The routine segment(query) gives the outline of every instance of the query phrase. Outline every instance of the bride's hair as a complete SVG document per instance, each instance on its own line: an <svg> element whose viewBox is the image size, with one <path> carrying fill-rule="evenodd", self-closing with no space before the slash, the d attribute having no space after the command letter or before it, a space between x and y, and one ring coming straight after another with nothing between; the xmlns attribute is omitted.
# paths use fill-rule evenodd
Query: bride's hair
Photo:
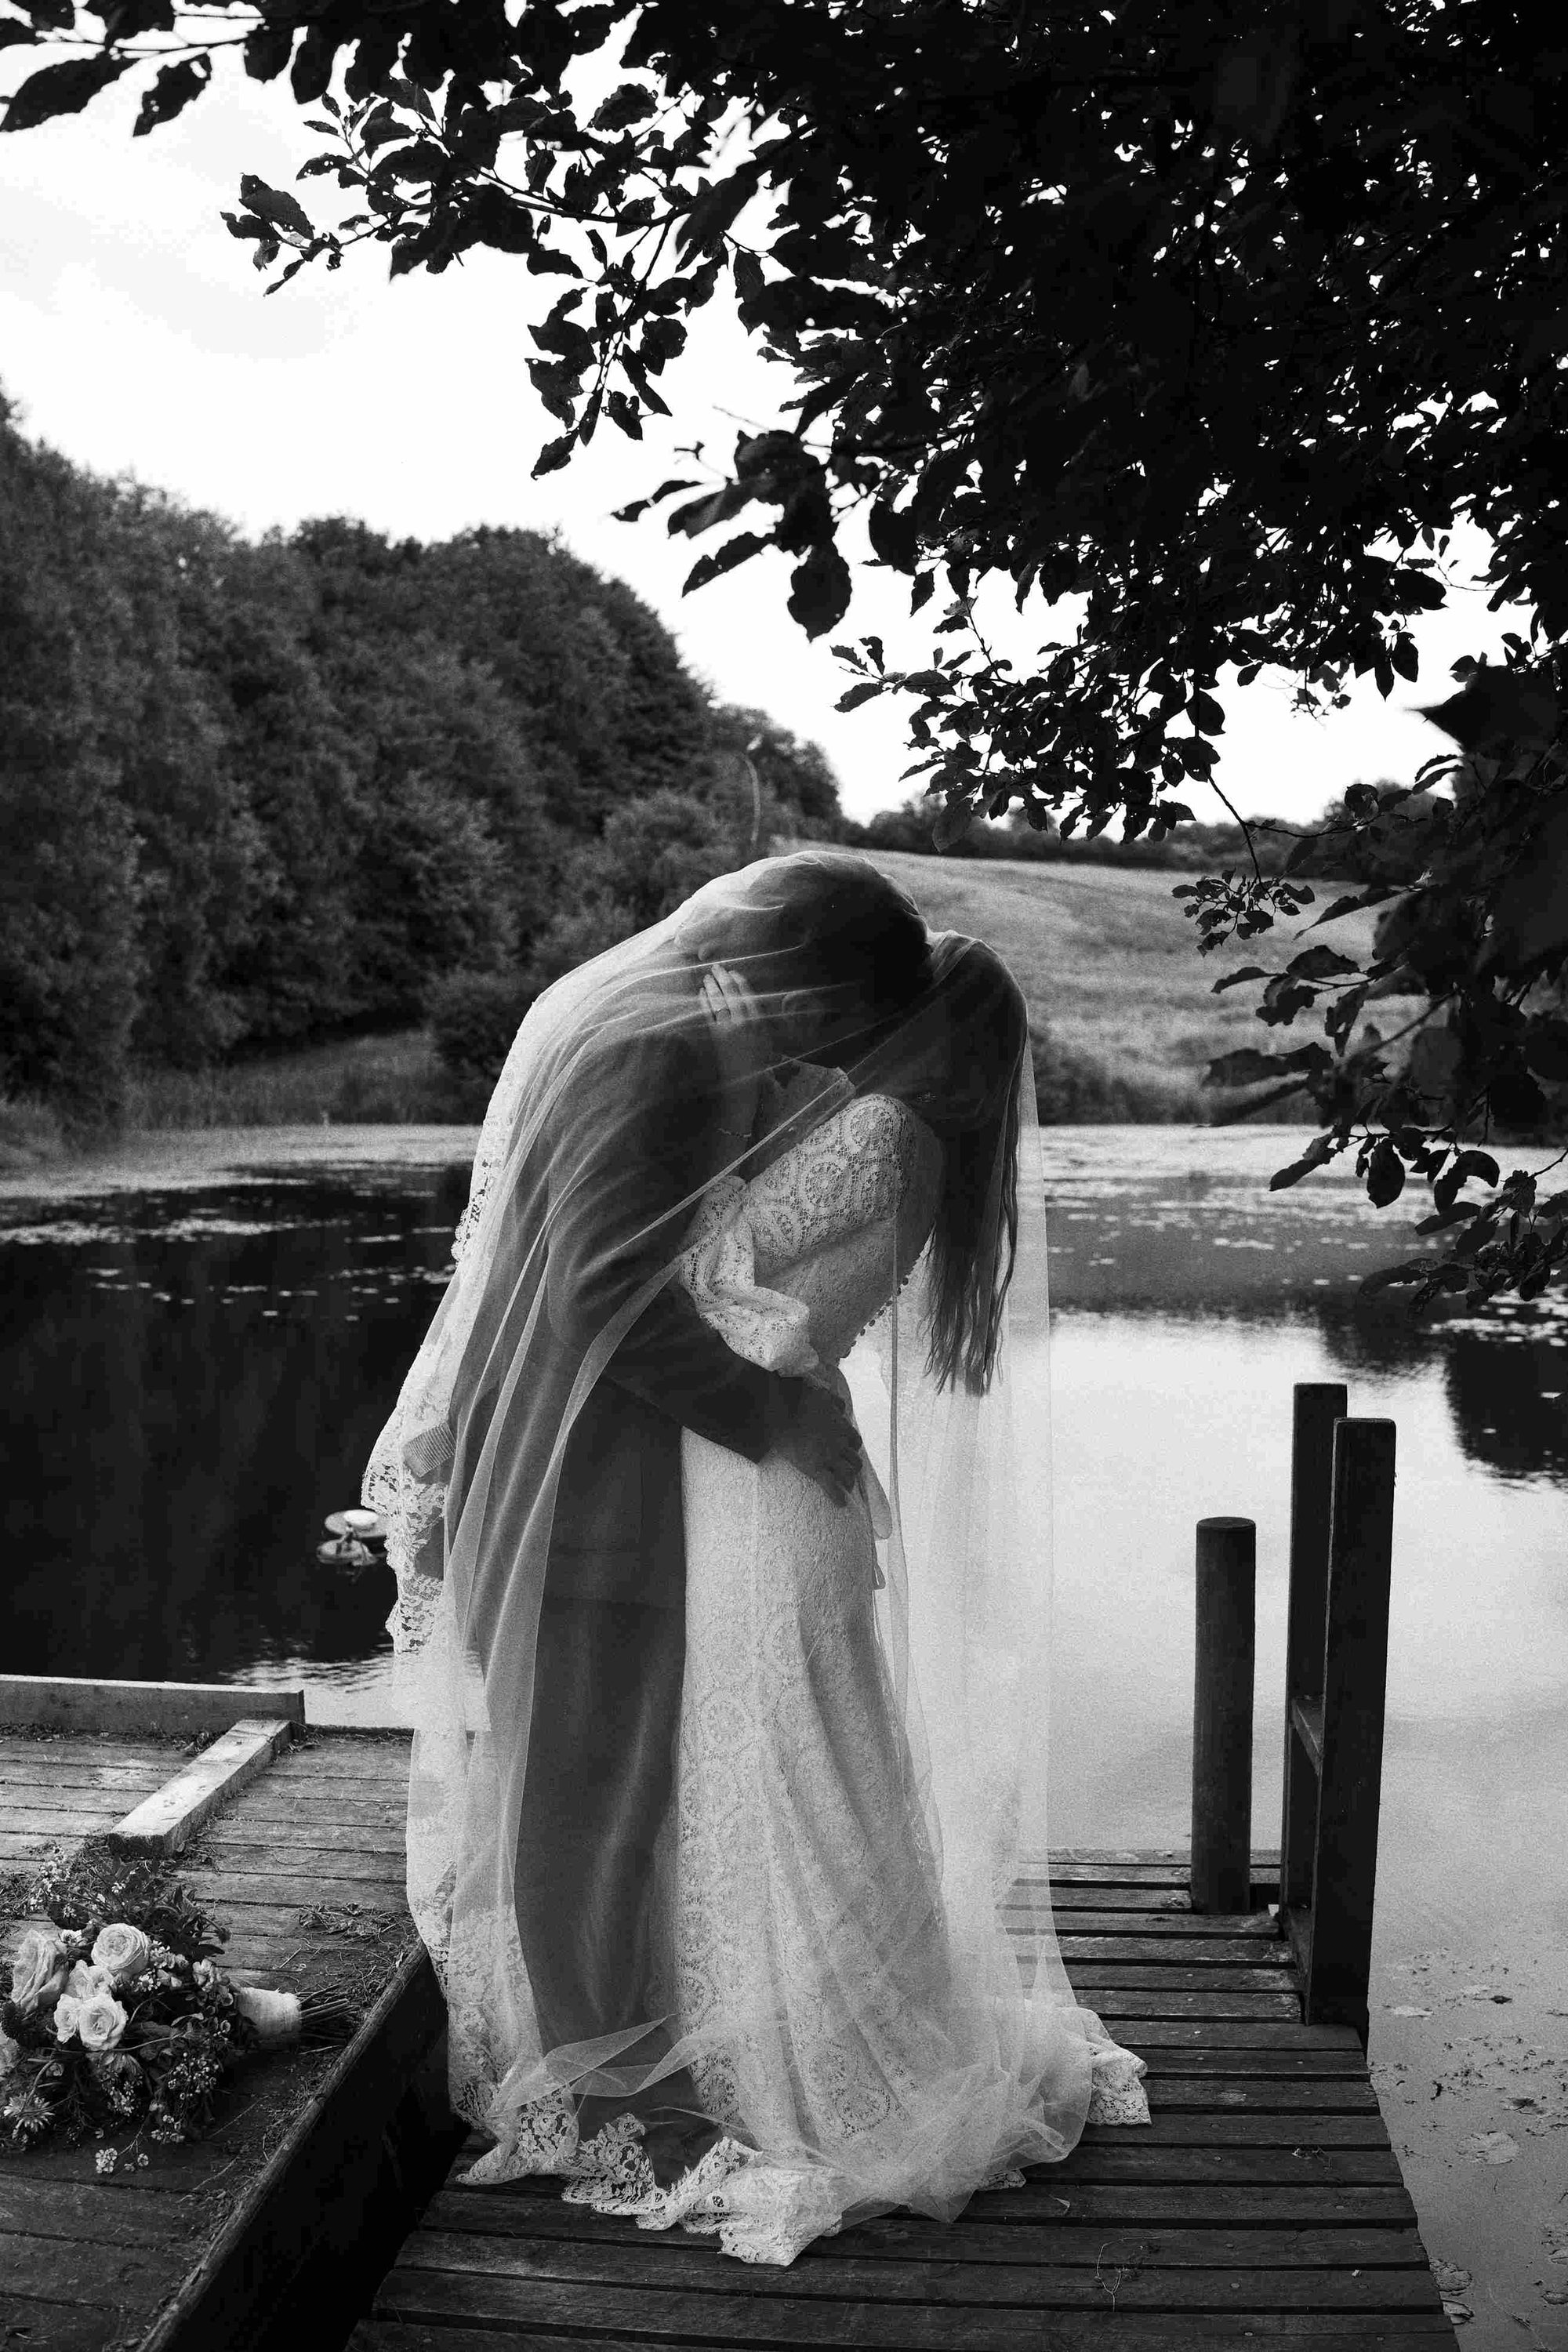
<svg viewBox="0 0 1568 2352"><path fill-rule="evenodd" d="M975 1121L943 1132L944 1174L931 1236L927 1331L930 1369L941 1388L963 1382L969 1393L983 1394L990 1385L1000 1344L1003 1311L1016 1261L1018 1223L1019 1076L1028 1041L1026 1003L1002 959L982 942L948 935L934 943L932 985L950 1026L956 1066L984 1081L984 1103Z"/></svg>

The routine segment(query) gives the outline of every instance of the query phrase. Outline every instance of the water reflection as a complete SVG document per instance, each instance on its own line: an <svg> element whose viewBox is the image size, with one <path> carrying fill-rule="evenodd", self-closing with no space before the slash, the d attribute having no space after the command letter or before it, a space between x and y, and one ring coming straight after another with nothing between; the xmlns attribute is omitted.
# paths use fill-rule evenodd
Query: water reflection
<svg viewBox="0 0 1568 2352"><path fill-rule="evenodd" d="M386 1686L388 1574L324 1570L313 1558L325 1512L356 1499L363 1463L443 1286L468 1170L382 1167L193 1184L5 1206L0 1269L6 1306L0 1366L10 1406L0 1438L1 1514L11 1572L0 1622L8 1669L159 1678L300 1678L373 1713ZM1048 1139L1059 1555L1071 1560L1080 1513L1093 1514L1101 1593L1117 1590L1106 1548L1122 1509L1144 1530L1163 1522L1191 1539L1176 1496L1223 1464L1226 1483L1201 1508L1253 1510L1237 1478L1283 1501L1291 1380L1345 1378L1354 1411L1376 1411L1369 1391L1400 1391L1404 1466L1420 1424L1423 1485L1468 1527L1493 1526L1501 1492L1568 1480L1564 1309L1550 1298L1478 1320L1451 1307L1413 1321L1399 1292L1362 1299L1355 1280L1369 1264L1412 1250L1408 1226L1379 1216L1344 1182L1269 1197L1263 1180L1281 1155L1278 1139L1056 1130ZM1145 1591L1152 1612L1127 1632L1136 1644L1166 1616Z"/></svg>
<svg viewBox="0 0 1568 2352"><path fill-rule="evenodd" d="M6 1303L0 1373L10 1405L0 1438L0 1477L9 1575L3 1629L7 1670L154 1678L226 1679L287 1655L334 1665L380 1652L391 1584L384 1570L357 1577L321 1570L312 1555L325 1511L357 1499L362 1467L438 1297L467 1174L459 1169L418 1189L309 1182L176 1194L120 1196L101 1216L79 1204L10 1229L2 1256Z"/></svg>

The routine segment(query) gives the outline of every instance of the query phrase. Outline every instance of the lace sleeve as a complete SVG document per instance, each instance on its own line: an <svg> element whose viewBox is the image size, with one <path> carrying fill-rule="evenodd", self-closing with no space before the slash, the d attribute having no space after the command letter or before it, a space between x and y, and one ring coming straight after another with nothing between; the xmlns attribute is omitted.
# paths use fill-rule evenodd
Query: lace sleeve
<svg viewBox="0 0 1568 2352"><path fill-rule="evenodd" d="M678 1265L677 1275L700 1316L737 1355L773 1371L802 1377L819 1368L810 1338L808 1310L800 1300L758 1284L754 1246L746 1204L747 1188L740 1178L726 1178L711 1188L700 1206L689 1245Z"/></svg>
<svg viewBox="0 0 1568 2352"><path fill-rule="evenodd" d="M920 1164L921 1139L927 1132L902 1104L889 1097L872 1096L856 1099L823 1121L801 1143L765 1170L748 1189L748 1213L757 1248L764 1262L778 1265L797 1261L892 1217L903 1205Z"/></svg>

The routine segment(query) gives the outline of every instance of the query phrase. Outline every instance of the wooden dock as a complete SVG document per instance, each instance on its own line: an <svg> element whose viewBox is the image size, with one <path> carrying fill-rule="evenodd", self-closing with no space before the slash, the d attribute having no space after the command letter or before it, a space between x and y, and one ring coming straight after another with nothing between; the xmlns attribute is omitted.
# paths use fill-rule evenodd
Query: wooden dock
<svg viewBox="0 0 1568 2352"><path fill-rule="evenodd" d="M259 2064L205 2142L154 2152L149 2168L98 2179L91 2148L0 2155L0 2326L6 2344L77 2352L560 2352L823 2347L826 2352L1184 2352L1252 2339L1334 2352L1455 2343L1365 2064L1394 1487L1393 1424L1348 1418L1343 1387L1310 1383L1296 1390L1281 1855L1258 1855L1250 1843L1254 1524L1237 1517L1199 1522L1193 1843L1188 1853L1059 1853L1015 1884L1007 1915L1021 1933L1047 1885L1074 1990L1148 2066L1151 2126L1089 2129L1068 2160L1034 2169L1023 2189L978 2197L952 2225L890 2214L809 2246L788 2270L744 2266L686 2232L653 2233L563 2202L558 2181L468 2188L474 2154L444 2105L441 1998L403 1904L406 1734L306 1731L302 1709L237 1691L1 1681L0 1735L0 1874L25 1871L50 1843L112 1829L129 1844L167 1852L232 1937L235 1972L299 1990L332 1979L361 1998L365 2021L349 2049ZM225 1735L193 1757L170 1732Z"/></svg>
<svg viewBox="0 0 1568 2352"><path fill-rule="evenodd" d="M679 2231L658 2234L563 2203L554 2181L468 2189L463 2177L481 2142L466 2148L381 2285L350 2352L489 2352L504 2344L536 2352L632 2352L632 2347L894 2348L906 2352L1048 2352L1093 2345L1136 2352L1288 2338L1320 2352L1454 2343L1353 2028L1303 2024L1295 1961L1269 1910L1201 1918L1191 1910L1184 1856L1058 1856L1050 1878L1061 1946L1075 1990L1149 2066L1150 2127L1090 2127L1066 2163L1032 2169L1025 2189L981 2196L949 2227L905 2214L877 2220L812 2245L786 2270L746 2267Z"/></svg>
<svg viewBox="0 0 1568 2352"><path fill-rule="evenodd" d="M176 1731L147 1729L158 1686L144 1686L141 1706L101 1704L97 1712L125 1717L131 1727L106 1733L37 1724L0 1728L0 1921L6 1948L26 1915L22 1890L47 1850L141 1822L132 1837L146 1845L149 1805L184 1782L191 1826L174 1843L180 1873L217 1922L232 1929L224 1962L238 1979L298 1990L341 1983L364 2017L354 2041L342 2051L289 2053L254 2063L236 2079L210 2136L190 2147L149 2147L149 2165L98 2175L92 2141L72 2150L51 2140L25 2154L0 2139L0 2339L18 2352L258 2352L341 2345L458 2144L444 2099L443 2004L405 1906L404 1834L407 1735L310 1730L283 1720L287 1744L221 1738L205 1753L237 1766L210 1809L178 1734L205 1718L162 1705ZM228 1691L208 1704L207 1727L255 1705L258 1695Z"/></svg>

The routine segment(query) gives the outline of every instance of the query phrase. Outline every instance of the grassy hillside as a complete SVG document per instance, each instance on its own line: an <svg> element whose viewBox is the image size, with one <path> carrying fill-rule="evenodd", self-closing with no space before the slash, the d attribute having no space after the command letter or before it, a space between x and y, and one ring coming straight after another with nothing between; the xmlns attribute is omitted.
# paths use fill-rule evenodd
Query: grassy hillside
<svg viewBox="0 0 1568 2352"><path fill-rule="evenodd" d="M1281 965L1296 951L1296 935L1315 909L1259 940L1199 959L1193 927L1170 892L1180 876L1151 869L957 860L878 850L867 855L906 887L931 925L983 937L1005 958L1027 993L1036 1036L1042 1120L1058 1124L1206 1122L1235 1099L1199 1089L1204 1066L1217 1053L1241 1045L1280 1046L1321 1032L1310 1024L1288 1033L1267 1029L1251 1014L1252 987L1215 997L1213 982L1245 962ZM439 1066L427 1031L412 1029L346 1041L194 1075L169 1073L143 1078L133 1087L127 1124L140 1129L360 1122L426 1123L478 1120L484 1093L460 1085ZM51 1162L67 1149L57 1118L22 1105L0 1105L0 1169ZM1364 958L1370 953L1373 916L1346 918L1317 935ZM1304 1096L1266 1116L1296 1123L1312 1115ZM1385 1007L1380 1025L1389 1030L1415 1008ZM1321 908L1345 886L1317 883Z"/></svg>
<svg viewBox="0 0 1568 2352"><path fill-rule="evenodd" d="M930 925L984 938L1005 960L1026 992L1037 1036L1042 1121L1153 1123L1209 1119L1228 1098L1198 1087L1204 1067L1216 1054L1246 1045L1283 1050L1322 1031L1305 1014L1289 1033L1264 1026L1254 1015L1255 984L1215 996L1214 982L1247 963L1279 968L1299 950L1298 932L1350 884L1316 882L1316 904L1260 939L1199 957L1194 929L1172 888L1188 877L1154 869L963 860L881 851L866 854L908 889ZM1368 961L1374 915L1343 918L1311 936ZM1313 1116L1304 1095L1270 1114L1293 1124ZM1385 1034L1415 1008L1381 1008Z"/></svg>

